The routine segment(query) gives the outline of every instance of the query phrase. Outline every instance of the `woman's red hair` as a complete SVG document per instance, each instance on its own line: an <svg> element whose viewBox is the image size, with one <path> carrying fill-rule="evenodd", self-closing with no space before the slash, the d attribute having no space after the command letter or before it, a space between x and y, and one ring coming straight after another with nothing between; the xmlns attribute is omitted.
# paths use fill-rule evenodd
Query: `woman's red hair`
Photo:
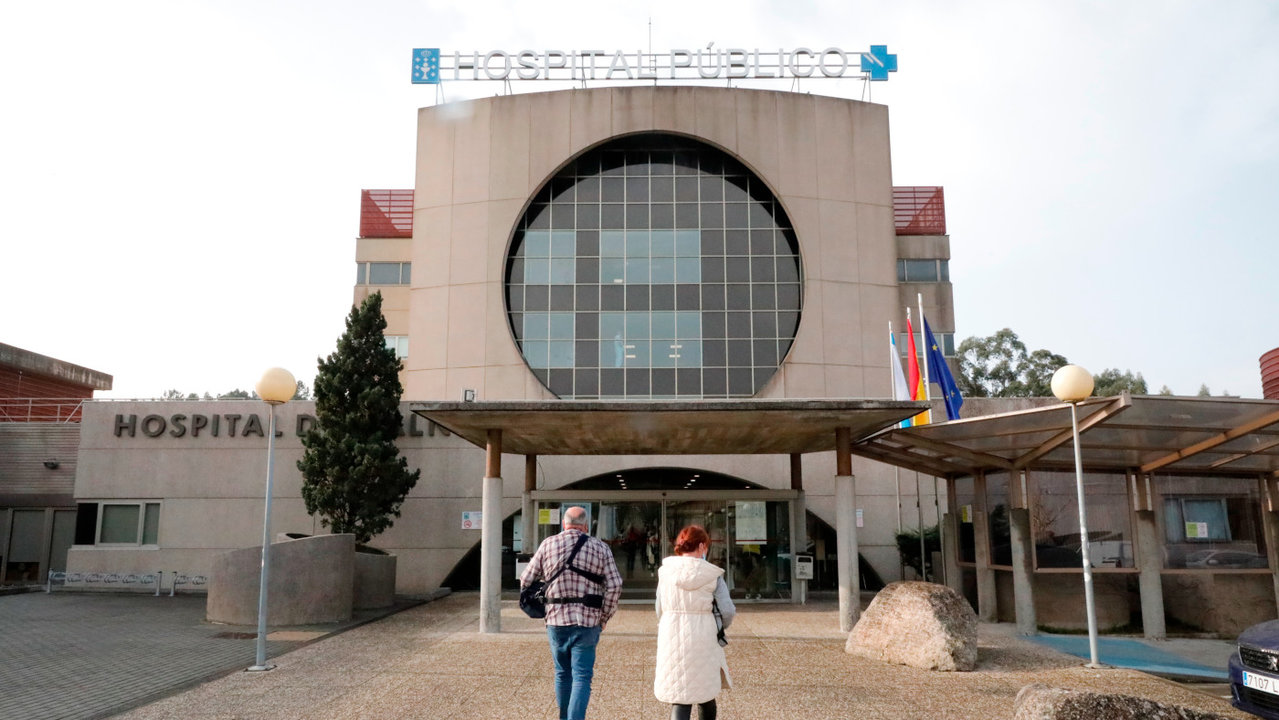
<svg viewBox="0 0 1279 720"><path fill-rule="evenodd" d="M704 528L698 525L690 525L681 530L675 542L674 549L676 553L685 554L696 551L699 546L704 543L709 545L710 541L710 537Z"/></svg>

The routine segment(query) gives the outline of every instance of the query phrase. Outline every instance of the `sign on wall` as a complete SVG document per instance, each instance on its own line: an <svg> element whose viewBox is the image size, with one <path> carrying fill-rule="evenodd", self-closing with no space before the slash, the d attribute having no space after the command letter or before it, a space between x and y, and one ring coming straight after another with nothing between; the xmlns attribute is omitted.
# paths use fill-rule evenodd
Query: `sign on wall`
<svg viewBox="0 0 1279 720"><path fill-rule="evenodd" d="M462 511L461 529L466 530L477 530L482 529L482 511Z"/></svg>
<svg viewBox="0 0 1279 720"><path fill-rule="evenodd" d="M571 81L606 80L688 80L830 78L855 77L873 81L887 81L889 73L897 71L897 55L888 53L886 45L872 45L866 52L850 52L834 47L817 50L806 48L769 50L736 48L713 49L713 45L702 50L674 49L664 53L593 50L571 50L465 51L443 52L438 48L413 48L412 84L439 84L445 81L475 81L548 80Z"/></svg>

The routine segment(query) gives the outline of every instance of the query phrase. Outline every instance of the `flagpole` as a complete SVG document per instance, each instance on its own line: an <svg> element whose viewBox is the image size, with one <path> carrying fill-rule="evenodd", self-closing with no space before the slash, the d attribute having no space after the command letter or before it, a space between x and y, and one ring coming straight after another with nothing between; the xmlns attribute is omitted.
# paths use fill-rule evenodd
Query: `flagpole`
<svg viewBox="0 0 1279 720"><path fill-rule="evenodd" d="M928 420L930 425L934 421L932 412L930 382L927 359L929 349L926 344L927 340L925 332L925 317L922 304L922 293L917 293L917 300L919 312L920 330L920 346L924 355L920 364L925 392L925 400L929 402L928 415Z"/></svg>
<svg viewBox="0 0 1279 720"><path fill-rule="evenodd" d="M897 532L900 534L902 530L902 507L900 478L899 473L900 469L895 465L895 476L897 511ZM897 390L895 378L892 371L892 365L888 369L890 377L890 390L892 399L897 401L896 392ZM896 360L892 356L892 347L893 329L892 322L889 320L888 325L890 340L890 362Z"/></svg>

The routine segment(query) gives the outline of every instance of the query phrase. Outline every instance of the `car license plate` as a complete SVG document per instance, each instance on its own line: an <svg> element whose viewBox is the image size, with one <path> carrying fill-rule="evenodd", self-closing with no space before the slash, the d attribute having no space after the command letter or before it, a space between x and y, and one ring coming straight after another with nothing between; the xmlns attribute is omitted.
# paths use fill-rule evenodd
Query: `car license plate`
<svg viewBox="0 0 1279 720"><path fill-rule="evenodd" d="M1266 676L1244 671L1243 675L1244 686L1275 695L1279 695L1279 680Z"/></svg>

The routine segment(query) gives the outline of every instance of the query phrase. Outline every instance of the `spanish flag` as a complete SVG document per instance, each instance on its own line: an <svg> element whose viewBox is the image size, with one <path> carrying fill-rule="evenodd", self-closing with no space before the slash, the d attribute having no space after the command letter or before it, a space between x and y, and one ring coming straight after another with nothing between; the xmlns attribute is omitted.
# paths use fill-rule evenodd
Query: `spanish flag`
<svg viewBox="0 0 1279 720"><path fill-rule="evenodd" d="M906 322L908 341L907 339L908 386L911 392L911 399L919 401L927 400L926 389L923 383L916 347L915 338L908 310ZM929 424L929 414L927 410L912 418L910 422L914 426Z"/></svg>

